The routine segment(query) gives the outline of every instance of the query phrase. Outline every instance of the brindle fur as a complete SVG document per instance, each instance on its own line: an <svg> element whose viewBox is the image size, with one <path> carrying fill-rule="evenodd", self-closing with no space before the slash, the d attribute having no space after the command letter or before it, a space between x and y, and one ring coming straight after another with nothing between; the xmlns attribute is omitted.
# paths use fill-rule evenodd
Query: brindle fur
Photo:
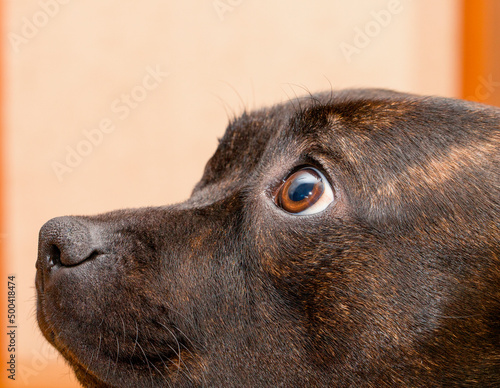
<svg viewBox="0 0 500 388"><path fill-rule="evenodd" d="M38 321L43 334L69 362L85 387L500 387L500 320L499 171L500 109L446 98L424 97L383 90L351 90L313 95L244 115L230 123L190 200L173 206L124 210L88 217L69 217L52 220L41 229L37 279ZM336 200L323 212L308 216L293 216L275 206L272 191L295 167L309 164L323 171L332 184ZM60 256L47 261L57 246Z"/></svg>

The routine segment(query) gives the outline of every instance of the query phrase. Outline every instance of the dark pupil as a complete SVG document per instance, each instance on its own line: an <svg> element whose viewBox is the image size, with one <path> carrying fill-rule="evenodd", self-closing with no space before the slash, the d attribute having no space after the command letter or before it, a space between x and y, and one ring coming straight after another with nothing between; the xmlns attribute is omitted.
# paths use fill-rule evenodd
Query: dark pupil
<svg viewBox="0 0 500 388"><path fill-rule="evenodd" d="M314 190L314 186L318 183L317 179L309 174L304 174L297 178L290 186L288 192L289 199L294 202L298 202L307 198L312 195Z"/></svg>

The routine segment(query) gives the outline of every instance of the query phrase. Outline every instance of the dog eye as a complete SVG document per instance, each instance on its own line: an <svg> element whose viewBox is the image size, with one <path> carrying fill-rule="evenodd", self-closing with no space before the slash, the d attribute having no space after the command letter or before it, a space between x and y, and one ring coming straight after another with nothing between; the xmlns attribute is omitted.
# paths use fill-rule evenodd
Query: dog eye
<svg viewBox="0 0 500 388"><path fill-rule="evenodd" d="M308 215L317 213L323 211L334 199L332 188L322 173L315 169L310 167L305 167L289 176L283 183L278 192L275 198L275 203L287 212L298 215Z"/></svg>

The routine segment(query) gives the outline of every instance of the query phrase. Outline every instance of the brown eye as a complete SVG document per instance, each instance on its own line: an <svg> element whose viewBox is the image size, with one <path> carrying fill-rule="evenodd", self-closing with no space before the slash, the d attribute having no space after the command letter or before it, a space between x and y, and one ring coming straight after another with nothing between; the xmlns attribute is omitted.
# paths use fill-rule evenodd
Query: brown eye
<svg viewBox="0 0 500 388"><path fill-rule="evenodd" d="M317 170L310 167L306 167L296 172L287 178L280 188L276 197L276 204L289 213L304 215L317 213L325 209L333 200L333 192L328 182L323 175Z"/></svg>

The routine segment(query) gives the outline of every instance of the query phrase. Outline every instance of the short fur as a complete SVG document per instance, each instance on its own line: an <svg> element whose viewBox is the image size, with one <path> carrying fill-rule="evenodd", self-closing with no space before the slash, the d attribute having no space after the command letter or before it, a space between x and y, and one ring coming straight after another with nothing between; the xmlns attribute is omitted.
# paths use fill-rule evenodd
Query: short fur
<svg viewBox="0 0 500 388"><path fill-rule="evenodd" d="M458 100L411 95L384 90L349 90L314 95L244 115L230 123L191 198L180 204L163 207L121 210L96 216L56 218L41 229L39 258L37 263L38 321L44 336L64 355L85 387L500 387L500 320L499 169L500 109ZM328 208L314 215L298 216L286 213L273 202L274 190L294 168L308 164L322 171L331 183L335 198Z"/></svg>

